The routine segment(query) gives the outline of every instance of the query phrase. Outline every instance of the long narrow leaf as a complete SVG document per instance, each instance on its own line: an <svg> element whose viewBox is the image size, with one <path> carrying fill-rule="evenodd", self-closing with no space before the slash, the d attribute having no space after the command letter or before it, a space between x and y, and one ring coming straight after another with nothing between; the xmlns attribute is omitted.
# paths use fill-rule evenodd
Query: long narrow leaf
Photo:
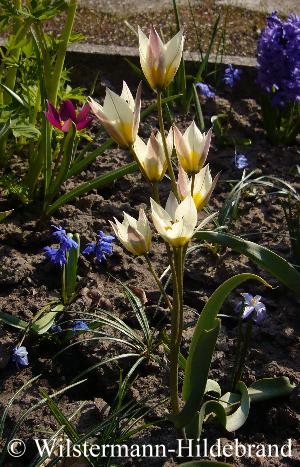
<svg viewBox="0 0 300 467"><path fill-rule="evenodd" d="M194 238L200 241L206 241L210 243L222 245L230 248L235 251L245 255L260 267L268 272L283 284L298 295L300 295L300 274L290 263L280 256L265 247L252 242L230 234L210 231L201 231L196 233Z"/></svg>

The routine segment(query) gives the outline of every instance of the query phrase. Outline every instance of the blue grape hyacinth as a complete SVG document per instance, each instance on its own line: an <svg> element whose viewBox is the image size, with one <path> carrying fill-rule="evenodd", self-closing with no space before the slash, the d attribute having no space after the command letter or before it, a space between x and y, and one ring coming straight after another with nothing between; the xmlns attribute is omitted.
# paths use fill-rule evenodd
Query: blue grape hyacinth
<svg viewBox="0 0 300 467"><path fill-rule="evenodd" d="M106 260L106 254L111 254L113 250L113 247L112 242L115 238L114 236L110 235L105 235L103 231L99 231L98 235L97 236L97 241L88 243L87 247L84 249L82 253L87 255L90 254L94 253L98 261L102 262L100 261Z"/></svg>
<svg viewBox="0 0 300 467"><path fill-rule="evenodd" d="M237 304L236 309L235 308L236 313L240 313L243 306L243 312L240 318L244 320L251 316L255 323L260 323L265 319L266 315L266 307L261 301L262 296L258 295L254 296L249 293L240 293L244 300Z"/></svg>
<svg viewBox="0 0 300 467"><path fill-rule="evenodd" d="M241 70L237 68L236 68L231 64L229 64L228 67L225 68L225 74L224 72L223 82L228 86L232 88L233 88L236 83L240 80L241 76Z"/></svg>
<svg viewBox="0 0 300 467"><path fill-rule="evenodd" d="M300 102L300 17L294 14L290 14L285 22L278 17L277 12L273 12L267 19L267 25L263 30L258 42L257 47L258 75L257 80L261 87L267 92L272 94L272 104L275 106L283 106L291 101Z"/></svg>
<svg viewBox="0 0 300 467"><path fill-rule="evenodd" d="M206 97L211 98L215 97L216 95L215 93L210 86L204 83L199 82L195 85L199 90L200 94Z"/></svg>
<svg viewBox="0 0 300 467"><path fill-rule="evenodd" d="M51 227L54 229L53 236L59 243L59 248L56 248L47 246L43 248L44 253L47 258L54 264L58 264L62 266L67 263L67 259L66 254L71 248L78 248L78 243L68 236L66 232L62 227L53 225Z"/></svg>
<svg viewBox="0 0 300 467"><path fill-rule="evenodd" d="M72 323L72 327L71 325L73 336L74 336L80 331L87 331L89 330L89 326L88 325L85 321L81 320L76 320Z"/></svg>
<svg viewBox="0 0 300 467"><path fill-rule="evenodd" d="M28 352L25 346L17 346L13 348L12 353L11 359L18 367L21 366L28 366L29 362L28 361Z"/></svg>

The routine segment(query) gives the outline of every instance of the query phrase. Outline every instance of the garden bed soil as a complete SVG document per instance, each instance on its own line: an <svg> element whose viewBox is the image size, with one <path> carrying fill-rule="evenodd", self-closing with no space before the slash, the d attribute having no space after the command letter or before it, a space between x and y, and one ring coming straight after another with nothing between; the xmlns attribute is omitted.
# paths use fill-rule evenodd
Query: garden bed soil
<svg viewBox="0 0 300 467"><path fill-rule="evenodd" d="M34 207L30 206L26 211L20 210L0 225L1 255L0 286L0 310L29 321L38 310L52 299L59 297L60 275L58 267L47 263L41 248L52 243L50 224L60 225L70 232L80 232L82 246L94 240L97 231L112 232L109 222L114 216L120 220L124 210L135 217L140 207L145 207L149 215L149 189L139 174L132 174L103 189L97 190L62 207L45 223L36 223ZM254 327L249 356L243 379L247 385L262 377L287 376L299 386L300 377L299 356L299 300L272 277L251 263L246 257L227 250L217 257L209 247L203 246L188 257L184 278L185 323L195 321L195 312L199 313L210 294L226 279L241 272L254 272L267 279L274 288L268 289L251 281L232 294L223 307L222 313L232 315L240 293L244 291L262 295L267 308L267 319L260 325ZM29 353L29 366L19 371L9 360L10 351L17 343L21 333L1 323L0 328L0 344L1 385L0 406L2 411L20 386L34 376L40 374L40 379L13 403L5 429L6 436L21 413L39 399L38 387L44 387L50 393L66 386L81 372L105 356L116 353L115 345L95 341L85 342L88 333L77 337L80 343L54 360L53 355L61 348L55 339L27 337L25 343ZM116 314L138 331L138 323L122 293L121 287L109 274L147 294L146 312L153 331L169 325L169 315L162 305L156 310L158 292L143 258L136 258L126 252L116 240L113 253L106 263L94 263L81 256L79 263L79 297L69 308L67 317L80 320L82 313L98 306ZM206 424L203 436L212 445L218 437L225 441L237 438L244 443L285 444L291 437L293 446L293 457L268 459L250 458L225 459L238 467L259 466L300 466L300 455L296 448L300 432L300 391L296 388L290 396L253 406L246 424L236 433L226 433L218 424ZM299 176L294 168L299 164L299 146L272 147L263 133L259 106L254 99L241 99L232 102L232 128L236 137L251 137L252 145L243 150L249 158L251 169L257 169L257 174L280 176L299 188ZM289 239L282 209L277 195L268 196L262 189L253 187L244 194L239 210L239 215L231 231L264 245L291 261ZM104 417L116 394L119 375L119 365L112 363L89 374L86 381L57 399L60 408L68 415L83 401L84 405L74 422L81 433ZM168 396L168 370L153 361L140 367L139 376L130 389L129 396L137 401L148 398L144 405L152 408L144 420L148 422L167 415L169 408L163 400ZM224 318L210 372L211 377L219 382L224 392L228 391L236 344L237 329L235 320ZM218 149L213 139L209 160L213 174L221 171L221 177L209 205L216 210L222 206L231 186L228 180L240 180L241 172L234 166L234 147ZM28 450L22 460L7 458L5 466L27 466L35 453L31 439L55 430L56 425L47 408L43 407L30 414L22 425L17 437L26 441ZM62 190L68 190L80 182L97 176L130 161L130 155L114 146L95 161L84 173L67 183ZM132 442L157 444L164 443L170 448L175 447L176 433L168 421L159 426L151 427L134 437ZM225 93L203 105L207 128L211 116L217 112L229 111L231 96ZM151 257L158 272L162 273L168 262L162 244L155 238ZM162 466L175 465L175 459L126 459L125 465ZM141 124L140 135L146 137L157 123L156 117L152 115ZM192 327L184 332L182 352L186 355L192 334ZM177 118L178 127L184 128L194 117L192 112L186 119ZM163 182L160 196L165 200L169 191L168 182ZM128 370L133 361L122 362L120 367ZM99 144L107 138L103 133L94 144Z"/></svg>

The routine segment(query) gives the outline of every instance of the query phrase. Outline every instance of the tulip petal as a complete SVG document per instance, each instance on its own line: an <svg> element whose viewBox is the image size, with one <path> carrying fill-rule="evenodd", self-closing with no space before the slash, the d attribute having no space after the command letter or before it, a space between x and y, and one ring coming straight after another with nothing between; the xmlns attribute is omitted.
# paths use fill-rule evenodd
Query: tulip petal
<svg viewBox="0 0 300 467"><path fill-rule="evenodd" d="M181 60L182 56L184 39L182 31L179 31L165 46L165 54L166 72L164 86L167 87L173 79L179 67Z"/></svg>
<svg viewBox="0 0 300 467"><path fill-rule="evenodd" d="M134 112L135 104L134 105L134 100L131 92L126 82L124 81L123 80L123 85L122 92L120 96L120 97L126 101L128 105L132 112Z"/></svg>
<svg viewBox="0 0 300 467"><path fill-rule="evenodd" d="M138 87L137 90L135 100L133 118L133 132L134 138L136 138L139 126L140 121L141 101L142 82L140 82Z"/></svg>
<svg viewBox="0 0 300 467"><path fill-rule="evenodd" d="M55 117L54 117L52 112L44 112L44 114L47 119L50 123L51 125L61 130L62 128L62 126L59 120L58 122Z"/></svg>
<svg viewBox="0 0 300 467"><path fill-rule="evenodd" d="M72 120L70 118L66 121L65 121L61 128L63 132L66 132L67 133L70 129L72 126Z"/></svg>
<svg viewBox="0 0 300 467"><path fill-rule="evenodd" d="M90 107L89 103L86 103L82 108L79 113L77 117L76 122L78 123L82 121L87 119L88 117L89 112L91 111L91 107Z"/></svg>
<svg viewBox="0 0 300 467"><path fill-rule="evenodd" d="M167 201L165 210L170 216L173 221L175 221L176 215L176 211L178 207L178 202L173 192L171 191L169 194Z"/></svg>
<svg viewBox="0 0 300 467"><path fill-rule="evenodd" d="M59 112L60 118L62 121L66 121L70 119L74 122L76 122L76 111L74 106L71 100L67 99L68 100L64 100L61 104L60 110Z"/></svg>

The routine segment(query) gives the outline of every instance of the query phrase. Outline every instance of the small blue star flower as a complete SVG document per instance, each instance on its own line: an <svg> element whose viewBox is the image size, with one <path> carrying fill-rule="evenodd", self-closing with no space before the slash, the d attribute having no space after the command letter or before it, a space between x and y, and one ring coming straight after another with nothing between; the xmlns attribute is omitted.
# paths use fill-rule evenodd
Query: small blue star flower
<svg viewBox="0 0 300 467"><path fill-rule="evenodd" d="M25 346L18 346L13 348L11 358L14 363L16 363L17 366L28 366L29 362L28 361L28 354L27 350Z"/></svg>
<svg viewBox="0 0 300 467"><path fill-rule="evenodd" d="M233 88L237 81L239 81L241 77L241 70L240 70L236 68L231 64L227 67L226 67L223 79L223 82L230 87Z"/></svg>
<svg viewBox="0 0 300 467"><path fill-rule="evenodd" d="M242 154L239 154L235 153L235 157L234 159L235 165L237 169L244 169L248 167L249 167L249 163L246 155Z"/></svg>
<svg viewBox="0 0 300 467"><path fill-rule="evenodd" d="M243 301L238 303L235 310L238 314L241 310L241 307L243 307L243 311L241 319L246 319L251 315L253 320L255 323L260 323L265 319L266 315L266 307L261 301L262 297L258 295L254 296L248 293L242 293Z"/></svg>
<svg viewBox="0 0 300 467"><path fill-rule="evenodd" d="M52 328L50 328L53 333L58 333L62 332L62 327L59 325L54 323L51 327Z"/></svg>
<svg viewBox="0 0 300 467"><path fill-rule="evenodd" d="M198 82L197 84L196 82L196 87L199 88L200 94L206 97L211 98L215 97L216 95L215 93L210 86L204 83Z"/></svg>
<svg viewBox="0 0 300 467"><path fill-rule="evenodd" d="M83 250L82 254L89 254L93 253L95 254L98 261L106 260L106 254L111 254L113 250L112 242L115 238L114 236L110 235L105 235L103 231L99 231L98 235L97 236L98 238L96 242L92 242L88 243L87 247Z"/></svg>
<svg viewBox="0 0 300 467"><path fill-rule="evenodd" d="M81 320L75 320L72 324L72 332L74 337L79 331L88 331L89 329L89 327L85 321Z"/></svg>

